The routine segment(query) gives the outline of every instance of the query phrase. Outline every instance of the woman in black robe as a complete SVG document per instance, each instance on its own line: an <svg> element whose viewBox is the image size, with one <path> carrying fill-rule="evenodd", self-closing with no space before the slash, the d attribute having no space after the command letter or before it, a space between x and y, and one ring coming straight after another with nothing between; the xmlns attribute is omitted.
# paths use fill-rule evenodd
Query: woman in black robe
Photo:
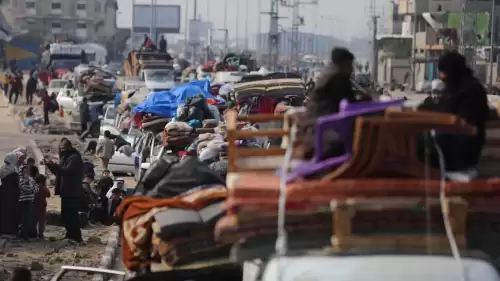
<svg viewBox="0 0 500 281"><path fill-rule="evenodd" d="M1 182L0 189L0 235L16 235L18 231L18 218L14 215L17 209L17 205L19 200L19 176L18 171L19 163L22 159L20 153L11 152L5 156L4 163L0 170L0 178Z"/></svg>

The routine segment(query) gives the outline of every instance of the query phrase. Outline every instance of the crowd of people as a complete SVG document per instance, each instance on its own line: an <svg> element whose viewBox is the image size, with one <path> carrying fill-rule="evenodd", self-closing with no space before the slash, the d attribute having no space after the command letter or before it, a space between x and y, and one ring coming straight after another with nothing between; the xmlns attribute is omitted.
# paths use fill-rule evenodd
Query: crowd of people
<svg viewBox="0 0 500 281"><path fill-rule="evenodd" d="M450 113L462 118L467 122L477 128L476 134L471 136L443 133L438 132L435 138L442 150L447 171L474 171L485 143L485 125L489 117L489 108L486 90L479 80L475 77L472 70L468 67L465 57L456 51L448 51L441 56L438 62L439 77L445 86L437 97L432 99L432 105L426 104L422 105L420 109ZM342 99L346 99L350 102L368 101L371 97L364 95L359 96L354 92L351 81L355 57L349 50L342 48L334 48L331 54L330 63L321 74L309 96L306 107L309 118L305 121L312 126L318 118L339 112L339 104ZM327 158L344 154L344 147L338 134L330 131L325 138L323 157ZM431 165L439 169L439 160L437 151L431 151ZM424 140L429 138L421 138L419 142L419 147L425 147ZM424 150L420 148L418 152L421 159L424 159ZM313 150L314 146L311 142L309 146ZM313 133L312 127L308 132Z"/></svg>
<svg viewBox="0 0 500 281"><path fill-rule="evenodd" d="M0 178L1 182L0 191L0 235L5 235L18 236L23 239L34 238L43 238L45 227L45 217L40 215L45 215L47 203L46 199L50 196L50 192L47 187L46 182L46 176L39 174L33 158L27 158L27 153L26 149L18 148L5 156L4 163L0 170Z"/></svg>
<svg viewBox="0 0 500 281"><path fill-rule="evenodd" d="M86 165L79 151L75 149L67 138L62 138L59 148L59 160L57 164L53 159L47 158L42 161L55 177L54 194L61 197L61 220L66 230L66 235L61 239L67 239L82 243L81 227L80 223L82 213L93 222L101 222L105 224L113 223L114 213L124 194L123 184L116 186L108 170L105 170L96 185L94 185L95 173L92 166ZM40 174L33 158L27 156L27 149L19 148L5 156L3 165L0 169L0 235L5 236L17 237L26 240L32 238L44 239L46 211L47 213L47 200L51 195L45 175Z"/></svg>

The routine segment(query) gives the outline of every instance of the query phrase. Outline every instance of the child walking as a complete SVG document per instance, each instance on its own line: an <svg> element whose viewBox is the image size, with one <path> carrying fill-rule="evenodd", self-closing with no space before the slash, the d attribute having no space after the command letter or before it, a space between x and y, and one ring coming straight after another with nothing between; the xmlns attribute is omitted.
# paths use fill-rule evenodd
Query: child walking
<svg viewBox="0 0 500 281"><path fill-rule="evenodd" d="M50 191L46 185L46 176L39 174L35 178L35 184L38 191L35 196L33 212L33 217L35 221L35 227L37 232L38 238L44 239L45 226L46 220L47 200L50 196Z"/></svg>
<svg viewBox="0 0 500 281"><path fill-rule="evenodd" d="M20 173L21 174L20 181L20 189L19 204L21 220L21 230L20 234L21 238L26 239L35 236L33 232L33 213L32 209L35 196L38 191L33 178L30 175L30 168L26 165L22 165Z"/></svg>

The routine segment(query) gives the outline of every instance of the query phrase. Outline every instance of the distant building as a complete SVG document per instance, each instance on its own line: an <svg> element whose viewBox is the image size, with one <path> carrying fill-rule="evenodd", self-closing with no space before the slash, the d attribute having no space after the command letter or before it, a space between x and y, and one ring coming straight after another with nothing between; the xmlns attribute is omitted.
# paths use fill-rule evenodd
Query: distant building
<svg viewBox="0 0 500 281"><path fill-rule="evenodd" d="M117 4L116 0L4 0L0 8L11 25L36 33L46 40L53 40L57 38L63 39L68 38L84 41L97 41L104 42L114 36L116 29L116 16Z"/></svg>
<svg viewBox="0 0 500 281"><path fill-rule="evenodd" d="M304 54L314 54L320 57L328 57L333 47L346 44L344 42L331 36L311 33L303 32L298 32L298 52ZM261 33L253 35L249 39L249 49L264 53L268 53L269 33ZM292 32L282 32L280 35L279 50L281 56L291 55L293 51L293 47ZM244 40L240 40L240 42L244 42Z"/></svg>
<svg viewBox="0 0 500 281"><path fill-rule="evenodd" d="M0 9L4 16L7 23L18 31L23 30L22 34L14 32L12 40L4 43L3 47L5 58L9 61L16 61L17 66L24 69L30 69L36 64L41 51L41 46L49 41L70 39L75 41L88 42L96 42L104 45L112 52L108 53L112 58L115 44L117 5L116 0L3 0Z"/></svg>

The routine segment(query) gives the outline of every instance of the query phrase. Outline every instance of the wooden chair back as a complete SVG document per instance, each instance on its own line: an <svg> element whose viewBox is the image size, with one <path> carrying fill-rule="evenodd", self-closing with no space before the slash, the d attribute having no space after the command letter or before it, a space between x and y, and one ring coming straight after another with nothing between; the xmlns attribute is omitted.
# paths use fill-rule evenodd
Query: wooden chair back
<svg viewBox="0 0 500 281"><path fill-rule="evenodd" d="M238 122L243 122L258 123L276 121L284 119L284 115L272 115L264 114L244 116L238 116L236 112L231 111L226 114L226 121L228 148L228 173L249 172L269 172L274 171L281 166L285 149L272 147L268 148L249 148L237 147L237 141L259 138L272 137L282 137L287 135L288 131L282 128L274 129L263 129L256 131L243 131L238 129Z"/></svg>

